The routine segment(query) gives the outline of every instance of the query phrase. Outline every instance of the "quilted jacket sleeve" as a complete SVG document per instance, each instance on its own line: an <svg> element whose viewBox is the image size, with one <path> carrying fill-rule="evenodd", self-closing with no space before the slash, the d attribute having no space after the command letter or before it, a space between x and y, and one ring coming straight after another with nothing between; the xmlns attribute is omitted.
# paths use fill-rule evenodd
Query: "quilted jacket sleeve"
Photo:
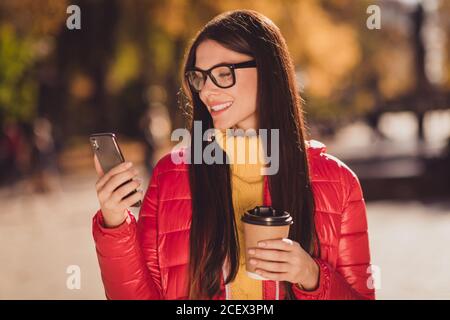
<svg viewBox="0 0 450 320"><path fill-rule="evenodd" d="M359 299L367 299L371 300L375 299L375 291L373 287L371 279L369 242L368 239L368 229L365 203L361 187L358 178L350 169L345 170L344 185L349 186L341 220L341 233L339 241L337 266L334 270L325 260L315 258L320 270L319 285L317 289L313 291L303 291L296 285L292 285L293 291L297 299L329 299L336 300Z"/></svg>
<svg viewBox="0 0 450 320"><path fill-rule="evenodd" d="M158 196L157 167L155 167L140 210L138 223L129 211L127 220L116 228L105 228L103 224L103 217L100 209L93 218L93 235L104 288L107 299L133 299L137 300L162 299L157 251L157 222ZM144 233L147 249L142 251L142 245Z"/></svg>

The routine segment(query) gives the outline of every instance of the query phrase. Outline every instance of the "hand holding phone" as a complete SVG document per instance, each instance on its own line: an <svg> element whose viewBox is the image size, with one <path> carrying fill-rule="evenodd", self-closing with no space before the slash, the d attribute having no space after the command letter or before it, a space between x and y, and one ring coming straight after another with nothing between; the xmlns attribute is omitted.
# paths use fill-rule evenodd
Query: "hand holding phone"
<svg viewBox="0 0 450 320"><path fill-rule="evenodd" d="M96 189L103 216L104 223L106 227L115 227L124 222L127 217L127 213L126 209L131 206L140 206L143 193L143 191L136 189L141 185L142 181L136 177L139 173L130 162L125 162L114 135L109 134L101 134L91 135L90 139L94 152L94 160L95 168L99 177L96 183Z"/></svg>
<svg viewBox="0 0 450 320"><path fill-rule="evenodd" d="M96 186L97 193L103 216L105 226L110 228L115 227L123 223L127 217L127 213L126 209L138 201L142 198L143 191L139 190L128 197L125 196L140 186L141 180L134 178L139 174L137 170L133 168L131 162L125 162L115 167L105 174L104 173L95 154L94 158L96 170L99 176ZM127 180L129 182L124 184ZM121 185L121 187L116 188Z"/></svg>

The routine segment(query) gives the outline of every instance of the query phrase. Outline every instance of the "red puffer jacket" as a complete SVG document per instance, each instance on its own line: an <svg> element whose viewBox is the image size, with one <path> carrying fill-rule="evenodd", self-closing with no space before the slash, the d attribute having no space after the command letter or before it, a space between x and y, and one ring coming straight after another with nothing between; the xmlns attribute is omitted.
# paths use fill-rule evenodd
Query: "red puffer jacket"
<svg viewBox="0 0 450 320"><path fill-rule="evenodd" d="M104 228L100 209L93 218L93 236L95 240L98 259L107 299L187 299L190 226L192 212L187 164L175 164L171 159L171 155L167 154L156 165L139 214L137 223L131 212L125 222L116 228ZM319 287L314 291L303 291L293 284L293 291L297 299L375 299L375 292L372 285L365 202L358 179L354 173L341 161L325 152L325 146L316 140L306 142L311 181L316 205L315 218L316 226L321 246L321 258L314 258L320 267ZM263 281L263 300L283 299L285 295L284 288L278 281ZM228 286L224 286L225 267L221 275L221 293L212 299L228 299ZM271 205L271 199L268 190L268 181L266 176L264 182L264 205Z"/></svg>

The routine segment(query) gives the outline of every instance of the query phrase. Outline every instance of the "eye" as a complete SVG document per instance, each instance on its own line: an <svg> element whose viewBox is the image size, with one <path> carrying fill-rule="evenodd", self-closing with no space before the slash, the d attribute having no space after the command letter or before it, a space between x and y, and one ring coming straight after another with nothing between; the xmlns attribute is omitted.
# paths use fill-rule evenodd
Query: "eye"
<svg viewBox="0 0 450 320"><path fill-rule="evenodd" d="M225 66L221 66L223 67L219 67L213 70L213 73L215 77L219 77L223 79L225 79L232 76L231 72L229 68Z"/></svg>
<svg viewBox="0 0 450 320"><path fill-rule="evenodd" d="M231 73L229 72L225 72L227 73L220 73L219 76L222 77L227 77L231 76Z"/></svg>
<svg viewBox="0 0 450 320"><path fill-rule="evenodd" d="M224 77L232 75L231 74L231 70L230 72L229 68L224 68L219 71L219 75Z"/></svg>

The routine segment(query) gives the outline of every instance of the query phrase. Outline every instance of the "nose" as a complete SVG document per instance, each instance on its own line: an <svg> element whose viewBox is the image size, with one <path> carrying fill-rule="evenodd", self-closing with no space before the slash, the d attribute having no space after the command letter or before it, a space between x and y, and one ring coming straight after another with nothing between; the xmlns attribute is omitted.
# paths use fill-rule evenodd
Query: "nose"
<svg viewBox="0 0 450 320"><path fill-rule="evenodd" d="M216 89L221 89L217 86L216 86L210 77L211 76L207 76L203 87L201 91L206 91Z"/></svg>
<svg viewBox="0 0 450 320"><path fill-rule="evenodd" d="M205 102L208 96L220 93L221 90L222 89L217 86L214 83L210 78L209 75L206 79L206 80L203 87L200 92L200 95Z"/></svg>

